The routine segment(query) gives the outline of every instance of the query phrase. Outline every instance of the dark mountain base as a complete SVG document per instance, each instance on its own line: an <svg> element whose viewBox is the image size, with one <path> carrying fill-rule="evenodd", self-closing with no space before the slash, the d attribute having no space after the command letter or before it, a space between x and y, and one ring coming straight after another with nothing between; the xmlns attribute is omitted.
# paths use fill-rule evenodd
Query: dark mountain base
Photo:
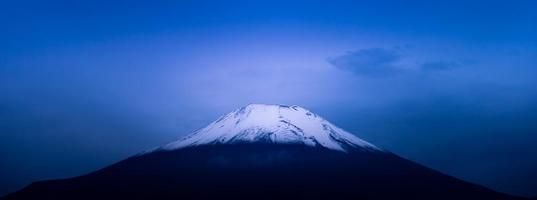
<svg viewBox="0 0 537 200"><path fill-rule="evenodd" d="M387 153L360 151L344 153L321 148L314 148L301 145L275 145L245 144L243 145L225 145L203 146L166 152L156 152L127 159L111 166L84 176L63 180L44 181L35 183L18 192L9 195L4 199L218 199L399 199L488 199L492 200L517 199L494 191L447 176L391 154Z"/></svg>

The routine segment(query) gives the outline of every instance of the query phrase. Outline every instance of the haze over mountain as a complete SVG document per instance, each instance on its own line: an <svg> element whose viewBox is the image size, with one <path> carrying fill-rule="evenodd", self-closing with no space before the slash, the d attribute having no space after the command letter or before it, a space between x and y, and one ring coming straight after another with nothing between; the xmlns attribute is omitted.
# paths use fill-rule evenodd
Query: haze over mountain
<svg viewBox="0 0 537 200"><path fill-rule="evenodd" d="M375 146L336 126L314 113L299 106L251 104L221 117L207 126L196 131L184 138L144 152L97 171L74 178L36 182L18 192L8 195L3 199L213 199L217 198L230 199L482 199L500 200L522 199L493 191L484 187L460 180L420 165Z"/></svg>

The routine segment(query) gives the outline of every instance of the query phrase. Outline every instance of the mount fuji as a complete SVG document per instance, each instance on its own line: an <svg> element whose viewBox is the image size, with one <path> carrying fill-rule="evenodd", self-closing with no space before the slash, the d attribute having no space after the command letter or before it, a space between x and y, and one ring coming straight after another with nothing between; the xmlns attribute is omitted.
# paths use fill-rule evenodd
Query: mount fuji
<svg viewBox="0 0 537 200"><path fill-rule="evenodd" d="M339 151L357 150L358 149L372 151L383 151L373 145L337 127L313 113L301 107L297 106L268 105L258 104L251 104L226 115L217 120L206 127L195 132L187 137L159 148L159 150L173 150L186 147L213 144L265 143L278 144L301 144L314 147L316 146Z"/></svg>
<svg viewBox="0 0 537 200"><path fill-rule="evenodd" d="M207 126L192 133L184 138L156 148L145 151L110 166L82 176L59 180L52 180L36 182L17 192L8 195L3 199L219 199L415 199L484 199L499 200L522 199L497 192L441 173L400 157L365 141L331 123L310 111L299 106L251 104L221 117Z"/></svg>

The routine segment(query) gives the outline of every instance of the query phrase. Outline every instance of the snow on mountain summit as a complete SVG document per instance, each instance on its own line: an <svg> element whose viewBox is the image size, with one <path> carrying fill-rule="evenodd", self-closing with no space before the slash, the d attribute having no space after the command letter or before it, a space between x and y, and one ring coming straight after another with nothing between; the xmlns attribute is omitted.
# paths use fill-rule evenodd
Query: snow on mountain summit
<svg viewBox="0 0 537 200"><path fill-rule="evenodd" d="M198 130L184 138L160 147L159 150L173 150L186 147L202 145L219 144L228 144L262 142L282 144L302 144L310 146L321 146L326 148L345 152L351 149L356 148L375 151L383 151L371 144L339 128L315 114L299 106L270 105L260 104L250 104L221 117L204 128Z"/></svg>

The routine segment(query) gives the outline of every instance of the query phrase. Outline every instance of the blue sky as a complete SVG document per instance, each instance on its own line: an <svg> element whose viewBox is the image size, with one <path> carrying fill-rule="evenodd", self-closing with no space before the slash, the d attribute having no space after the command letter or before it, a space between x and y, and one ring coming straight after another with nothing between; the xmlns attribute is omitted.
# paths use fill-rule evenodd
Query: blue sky
<svg viewBox="0 0 537 200"><path fill-rule="evenodd" d="M304 106L362 138L405 157L446 173L505 192L531 196L537 195L537 150L533 147L537 140L537 47L537 3L526 1L330 1L321 2L293 1L24 1L12 2L2 1L0 5L0 160L0 194L13 191L35 180L74 176L94 170L146 149L174 140L232 110L249 103L272 103Z"/></svg>

